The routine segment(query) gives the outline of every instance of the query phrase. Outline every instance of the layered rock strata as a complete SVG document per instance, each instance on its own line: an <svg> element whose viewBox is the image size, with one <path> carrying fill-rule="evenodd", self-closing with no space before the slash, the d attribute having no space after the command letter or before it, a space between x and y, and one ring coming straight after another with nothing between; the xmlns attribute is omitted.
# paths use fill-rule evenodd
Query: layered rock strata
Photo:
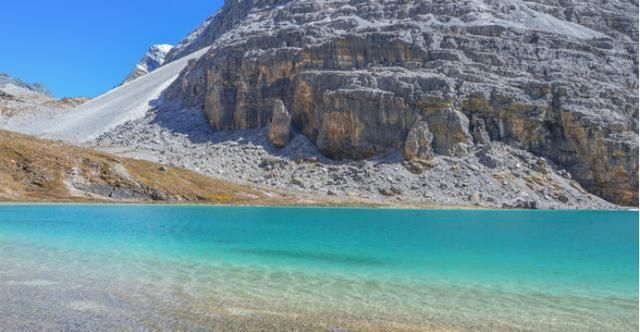
<svg viewBox="0 0 640 332"><path fill-rule="evenodd" d="M383 1L245 0L225 2L223 8L167 55L170 61L209 45L215 46L204 56L191 64L165 93L167 100L203 110L212 128L221 131L269 127L274 119L274 100L280 100L291 118L291 127L311 140L324 155L336 159L362 159L403 147L408 159L421 155L425 157L430 149L437 154L462 157L474 146L498 141L549 159L569 171L574 178L593 193L619 204L637 205L638 201L638 3L625 1L505 1ZM428 127L433 137L429 148L425 133L414 132L416 126Z"/></svg>

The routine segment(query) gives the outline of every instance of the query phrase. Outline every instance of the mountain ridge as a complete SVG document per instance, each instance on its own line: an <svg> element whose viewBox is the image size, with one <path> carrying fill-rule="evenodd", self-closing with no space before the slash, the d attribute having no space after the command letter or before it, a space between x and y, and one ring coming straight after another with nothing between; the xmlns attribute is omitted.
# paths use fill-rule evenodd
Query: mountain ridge
<svg viewBox="0 0 640 332"><path fill-rule="evenodd" d="M67 98L57 99L51 96L48 89L41 84L29 84L20 79L14 78L6 74L0 74L0 126L5 127L13 118L26 117L38 117L44 113L53 114L79 106L88 100L87 98Z"/></svg>
<svg viewBox="0 0 640 332"><path fill-rule="evenodd" d="M19 79L14 78L6 73L0 72L0 88L10 84L15 86L20 87L47 97L52 97L51 93L47 87L41 83L35 83L31 84Z"/></svg>
<svg viewBox="0 0 640 332"><path fill-rule="evenodd" d="M145 54L134 68L128 75L121 84L125 84L149 73L155 70L164 64L166 55L170 52L173 46L168 44L157 44L150 47Z"/></svg>

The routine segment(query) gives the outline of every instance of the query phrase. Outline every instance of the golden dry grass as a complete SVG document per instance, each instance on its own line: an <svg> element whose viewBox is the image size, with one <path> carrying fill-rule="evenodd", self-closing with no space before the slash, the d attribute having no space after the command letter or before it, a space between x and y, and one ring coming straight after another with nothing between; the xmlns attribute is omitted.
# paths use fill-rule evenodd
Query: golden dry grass
<svg viewBox="0 0 640 332"><path fill-rule="evenodd" d="M69 183L78 174L88 186L99 185L117 189L128 189L144 194L161 193L163 201L212 203L217 204L275 204L285 201L286 195L261 189L214 179L184 169L161 166L150 162L117 157L104 153L74 146L55 141L43 140L7 131L0 131L0 201L115 201L119 200L90 193L84 193L69 189ZM151 197L141 197L131 201L153 201Z"/></svg>

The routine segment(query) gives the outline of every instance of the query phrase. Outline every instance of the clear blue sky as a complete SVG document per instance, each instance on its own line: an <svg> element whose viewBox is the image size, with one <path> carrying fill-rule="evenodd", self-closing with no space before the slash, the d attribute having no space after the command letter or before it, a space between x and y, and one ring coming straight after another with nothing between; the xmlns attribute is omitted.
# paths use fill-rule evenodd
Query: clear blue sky
<svg viewBox="0 0 640 332"><path fill-rule="evenodd" d="M3 1L0 11L0 71L32 83L41 81L58 97L69 96L95 96L110 89L121 81L151 45L162 43L175 44L199 25L222 5L222 0L24 0L20 1Z"/></svg>

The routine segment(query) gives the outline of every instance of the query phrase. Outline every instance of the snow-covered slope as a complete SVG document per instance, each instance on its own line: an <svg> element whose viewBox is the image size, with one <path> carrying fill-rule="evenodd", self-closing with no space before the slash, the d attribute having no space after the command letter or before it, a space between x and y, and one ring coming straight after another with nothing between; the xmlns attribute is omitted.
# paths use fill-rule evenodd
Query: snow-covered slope
<svg viewBox="0 0 640 332"><path fill-rule="evenodd" d="M165 58L168 53L174 46L166 44L162 44L160 45L153 45L145 54L140 61L135 67L132 71L123 82L123 84L134 80L155 70L164 64Z"/></svg>
<svg viewBox="0 0 640 332"><path fill-rule="evenodd" d="M164 90L175 80L190 60L200 58L209 49L205 48L165 65L150 73L110 91L77 108L61 113L46 113L38 112L14 117L0 122L1 128L48 138L60 139L76 143L80 143L94 138L111 129L128 121L142 118L159 98Z"/></svg>

